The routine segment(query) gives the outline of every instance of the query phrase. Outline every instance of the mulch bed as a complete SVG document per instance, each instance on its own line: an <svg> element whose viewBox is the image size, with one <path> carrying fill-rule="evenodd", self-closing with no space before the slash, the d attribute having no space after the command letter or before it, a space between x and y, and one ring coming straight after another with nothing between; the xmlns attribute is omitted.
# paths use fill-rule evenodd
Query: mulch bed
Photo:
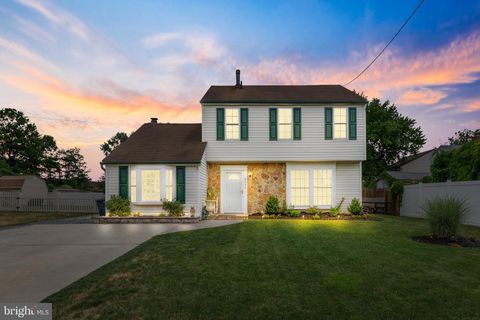
<svg viewBox="0 0 480 320"><path fill-rule="evenodd" d="M412 237L413 240L418 242L432 244L443 245L457 247L480 247L480 241L473 238L469 238L459 237L453 239L445 238L438 238L431 235L427 236L416 236Z"/></svg>
<svg viewBox="0 0 480 320"><path fill-rule="evenodd" d="M373 217L366 215L362 217L354 217L349 214L340 214L336 217L332 217L327 214L323 214L316 218L312 215L306 213L302 213L299 217L293 217L284 215L280 215L275 217L262 218L262 213L256 213L248 215L248 219L254 219L283 220L357 220L361 221L365 220L376 221L381 221L381 218Z"/></svg>

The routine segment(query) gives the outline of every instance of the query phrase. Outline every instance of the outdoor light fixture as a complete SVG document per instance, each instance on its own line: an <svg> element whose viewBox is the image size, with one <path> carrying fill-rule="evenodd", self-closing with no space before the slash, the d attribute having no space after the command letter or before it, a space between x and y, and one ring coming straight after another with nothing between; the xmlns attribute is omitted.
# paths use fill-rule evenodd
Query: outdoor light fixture
<svg viewBox="0 0 480 320"><path fill-rule="evenodd" d="M251 178L252 177L252 173L250 170L248 173L248 177Z"/></svg>

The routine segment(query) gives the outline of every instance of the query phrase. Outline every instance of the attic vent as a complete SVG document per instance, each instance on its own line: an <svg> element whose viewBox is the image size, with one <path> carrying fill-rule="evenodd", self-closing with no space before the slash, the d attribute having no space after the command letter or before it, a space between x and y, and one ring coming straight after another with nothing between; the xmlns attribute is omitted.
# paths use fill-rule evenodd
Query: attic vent
<svg viewBox="0 0 480 320"><path fill-rule="evenodd" d="M158 118L151 118L151 123L158 123Z"/></svg>

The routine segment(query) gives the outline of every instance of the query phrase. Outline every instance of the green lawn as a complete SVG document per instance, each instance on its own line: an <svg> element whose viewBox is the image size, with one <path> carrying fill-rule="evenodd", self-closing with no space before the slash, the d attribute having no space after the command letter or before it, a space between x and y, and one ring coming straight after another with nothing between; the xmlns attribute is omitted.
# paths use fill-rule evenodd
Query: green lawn
<svg viewBox="0 0 480 320"><path fill-rule="evenodd" d="M21 212L0 212L0 226L10 226L29 223L42 221L76 217L88 215L84 213L83 214L73 213L43 213Z"/></svg>
<svg viewBox="0 0 480 320"><path fill-rule="evenodd" d="M78 319L86 318L99 319L305 319L331 318L336 319L480 319L480 248L459 248L418 243L409 238L414 235L425 235L428 231L425 221L395 217L381 217L382 221L280 221L276 220L250 221L231 226L158 236L45 300L53 303L55 318ZM480 228L468 228L464 233L480 237Z"/></svg>

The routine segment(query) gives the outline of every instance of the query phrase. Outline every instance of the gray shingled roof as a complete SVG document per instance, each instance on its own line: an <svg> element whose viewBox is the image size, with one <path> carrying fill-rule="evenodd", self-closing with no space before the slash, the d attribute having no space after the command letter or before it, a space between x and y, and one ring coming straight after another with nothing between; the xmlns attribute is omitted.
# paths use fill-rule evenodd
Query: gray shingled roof
<svg viewBox="0 0 480 320"><path fill-rule="evenodd" d="M164 163L200 163L207 143L201 141L201 124L181 124L145 123L126 140L117 147L106 157L102 161L103 164L117 164Z"/></svg>
<svg viewBox="0 0 480 320"><path fill-rule="evenodd" d="M241 87L231 86L211 86L200 101L202 103L312 103L367 103L366 99L354 92L340 85L250 85Z"/></svg>

